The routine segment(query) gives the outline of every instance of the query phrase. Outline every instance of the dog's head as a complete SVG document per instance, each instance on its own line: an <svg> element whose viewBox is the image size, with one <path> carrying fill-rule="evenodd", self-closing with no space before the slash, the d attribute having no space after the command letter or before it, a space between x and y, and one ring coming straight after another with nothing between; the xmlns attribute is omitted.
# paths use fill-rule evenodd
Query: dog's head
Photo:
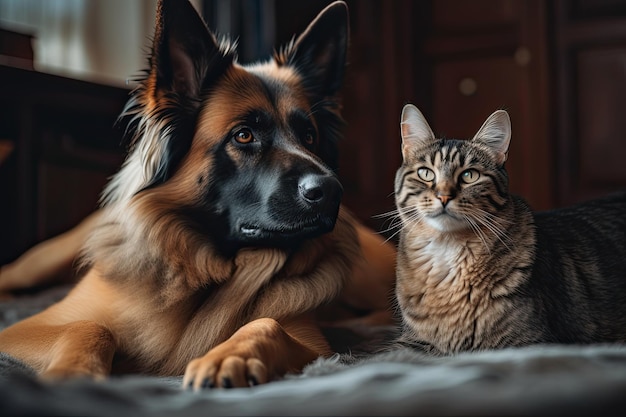
<svg viewBox="0 0 626 417"><path fill-rule="evenodd" d="M333 3L320 13L304 32L267 62L245 66L238 64L233 45L225 41L218 42L189 3L176 0L161 0L157 13L157 21L148 74L135 90L122 116L134 140L132 149L124 166L105 191L105 203L130 202L137 199L150 199L154 205L182 217L193 227L204 231L218 247L230 252L245 246L291 247L306 239L331 231L337 218L342 188L335 174L337 162L336 145L342 123L338 96L345 67L348 38L347 8L343 2Z"/></svg>

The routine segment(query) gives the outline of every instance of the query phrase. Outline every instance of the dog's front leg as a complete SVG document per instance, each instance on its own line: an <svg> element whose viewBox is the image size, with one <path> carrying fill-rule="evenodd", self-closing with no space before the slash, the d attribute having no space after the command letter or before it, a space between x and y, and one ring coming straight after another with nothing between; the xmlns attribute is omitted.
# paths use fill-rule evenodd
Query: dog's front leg
<svg viewBox="0 0 626 417"><path fill-rule="evenodd" d="M85 376L98 379L106 377L110 372L115 351L115 343L112 333L105 327L93 321L80 321L59 325L40 324L40 317L35 316L9 327L0 333L0 350L9 354L23 361L34 368L44 379L60 379L72 377Z"/></svg>
<svg viewBox="0 0 626 417"><path fill-rule="evenodd" d="M310 317L307 316L281 322L268 318L257 319L243 326L228 339L201 357L190 362L185 372L182 386L196 390L203 388L221 387L223 388L244 387L268 382L289 372L300 372L304 366L320 356L330 354L330 349L320 330Z"/></svg>
<svg viewBox="0 0 626 417"><path fill-rule="evenodd" d="M10 264L0 266L0 292L12 291L18 289L35 287L45 284L55 284L74 277L72 270L73 263L77 257L88 235L93 229L100 215L96 212L85 219L77 226L62 234L39 243L30 249Z"/></svg>

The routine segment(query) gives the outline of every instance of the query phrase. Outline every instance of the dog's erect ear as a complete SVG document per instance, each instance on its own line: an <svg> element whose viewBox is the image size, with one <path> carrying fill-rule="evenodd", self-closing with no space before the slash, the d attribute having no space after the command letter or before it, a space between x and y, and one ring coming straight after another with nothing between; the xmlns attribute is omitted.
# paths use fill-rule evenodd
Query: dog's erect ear
<svg viewBox="0 0 626 417"><path fill-rule="evenodd" d="M294 66L304 78L304 83L308 90L326 96L332 96L338 93L341 87L345 70L347 51L349 39L349 25L347 5L342 1L338 1L329 5L315 18L301 35L277 57L277 61L281 64Z"/></svg>
<svg viewBox="0 0 626 417"><path fill-rule="evenodd" d="M150 69L148 75L133 92L120 119L129 120L128 132L132 132L135 149L145 159L142 163L145 179L144 188L165 182L172 174L188 150L192 141L196 114L202 102L201 93L208 88L232 65L235 59L235 48L226 42L219 44L188 0L158 0L156 24L150 59ZM150 125L157 123L159 135L145 134ZM163 129L162 122L166 122L169 129Z"/></svg>
<svg viewBox="0 0 626 417"><path fill-rule="evenodd" d="M206 80L210 79L232 62L232 58L226 53L221 51L215 38L191 4L186 0L159 0L157 11L156 25L150 62L151 66L149 78L154 95L165 92L172 92L183 98L197 99Z"/></svg>

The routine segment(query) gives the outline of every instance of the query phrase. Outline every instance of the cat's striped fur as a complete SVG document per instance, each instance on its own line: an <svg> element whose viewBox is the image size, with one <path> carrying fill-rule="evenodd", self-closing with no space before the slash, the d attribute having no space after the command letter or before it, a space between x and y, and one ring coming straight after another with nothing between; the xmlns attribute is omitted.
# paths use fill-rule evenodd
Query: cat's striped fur
<svg viewBox="0 0 626 417"><path fill-rule="evenodd" d="M557 343L626 342L626 193L618 194L570 208L534 214L522 199L509 194L507 174L504 165L511 135L510 121L507 113L501 110L492 114L472 140L437 139L423 116L415 106L407 105L403 111L401 128L403 163L396 175L396 202L400 224L396 295L404 323L400 343L418 346L437 353L448 353L541 343Z"/></svg>

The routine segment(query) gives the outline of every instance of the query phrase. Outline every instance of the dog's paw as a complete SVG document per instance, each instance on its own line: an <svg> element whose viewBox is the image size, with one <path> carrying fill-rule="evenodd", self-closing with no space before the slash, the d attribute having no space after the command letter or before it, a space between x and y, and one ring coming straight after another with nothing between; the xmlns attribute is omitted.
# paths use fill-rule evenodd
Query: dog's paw
<svg viewBox="0 0 626 417"><path fill-rule="evenodd" d="M291 339L275 319L263 318L252 321L240 328L227 340L210 350L207 354L190 362L186 369L183 381L183 387L198 390L205 388L222 388L245 387L265 383L277 376L287 372L289 359L287 353L291 352Z"/></svg>
<svg viewBox="0 0 626 417"><path fill-rule="evenodd" d="M223 355L218 352L211 351L204 356L190 362L187 367L183 381L183 386L190 389L197 391L204 388L225 388L246 387L260 384L268 381L268 374L266 366L257 358L249 358L239 355Z"/></svg>

